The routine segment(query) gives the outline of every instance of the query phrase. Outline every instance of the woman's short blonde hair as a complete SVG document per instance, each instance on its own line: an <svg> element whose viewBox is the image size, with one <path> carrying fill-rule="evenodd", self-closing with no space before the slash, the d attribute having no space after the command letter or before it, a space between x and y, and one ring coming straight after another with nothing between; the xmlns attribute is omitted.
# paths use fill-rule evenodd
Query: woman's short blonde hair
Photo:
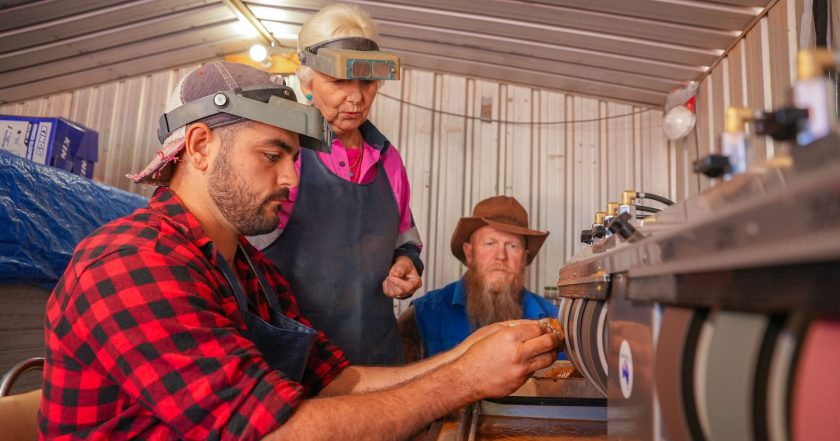
<svg viewBox="0 0 840 441"><path fill-rule="evenodd" d="M324 41L340 37L365 37L378 42L378 32L370 16L367 12L355 5L345 4L335 4L324 7L304 23L298 35L298 51L302 51L304 47L311 46ZM310 84L312 77L312 68L302 65L298 67L296 74L302 84Z"/></svg>

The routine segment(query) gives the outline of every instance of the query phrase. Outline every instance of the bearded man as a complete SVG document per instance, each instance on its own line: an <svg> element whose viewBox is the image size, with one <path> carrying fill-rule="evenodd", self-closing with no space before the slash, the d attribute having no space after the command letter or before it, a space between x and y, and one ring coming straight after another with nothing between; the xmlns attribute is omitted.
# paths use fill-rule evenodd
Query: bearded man
<svg viewBox="0 0 840 441"><path fill-rule="evenodd" d="M558 309L552 303L523 287L525 267L533 261L549 233L528 228L528 214L522 205L513 197L497 196L480 201L474 208L473 216L460 219L452 236L451 251L468 269L463 278L444 287L427 293L415 301L401 316L399 321L407 362L428 357L455 347L477 329L487 325L513 319L538 319L558 316Z"/></svg>

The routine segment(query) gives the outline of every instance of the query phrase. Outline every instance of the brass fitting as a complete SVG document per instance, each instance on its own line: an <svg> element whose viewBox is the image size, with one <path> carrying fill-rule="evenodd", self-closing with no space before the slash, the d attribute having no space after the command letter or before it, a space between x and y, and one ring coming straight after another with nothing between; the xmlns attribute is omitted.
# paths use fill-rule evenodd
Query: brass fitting
<svg viewBox="0 0 840 441"><path fill-rule="evenodd" d="M594 223L596 224L603 225L605 220L606 214L606 212L602 211L600 211L595 213L595 218Z"/></svg>
<svg viewBox="0 0 840 441"><path fill-rule="evenodd" d="M773 167L782 169L791 168L793 165L793 158L789 155L778 155L771 159L766 162L766 166Z"/></svg>
<svg viewBox="0 0 840 441"><path fill-rule="evenodd" d="M838 63L838 57L836 53L824 48L801 50L797 53L798 80L809 80L824 75L826 69Z"/></svg>
<svg viewBox="0 0 840 441"><path fill-rule="evenodd" d="M608 202L607 209L607 216L616 216L618 212L618 209L620 204L617 202Z"/></svg>
<svg viewBox="0 0 840 441"><path fill-rule="evenodd" d="M755 120L755 113L752 109L744 107L730 107L726 109L725 118L725 131L728 133L740 133L744 131L744 126L747 121Z"/></svg>
<svg viewBox="0 0 840 441"><path fill-rule="evenodd" d="M621 200L622 200L621 204L624 205L631 205L634 199L638 198L638 193L634 190L626 190L622 192Z"/></svg>

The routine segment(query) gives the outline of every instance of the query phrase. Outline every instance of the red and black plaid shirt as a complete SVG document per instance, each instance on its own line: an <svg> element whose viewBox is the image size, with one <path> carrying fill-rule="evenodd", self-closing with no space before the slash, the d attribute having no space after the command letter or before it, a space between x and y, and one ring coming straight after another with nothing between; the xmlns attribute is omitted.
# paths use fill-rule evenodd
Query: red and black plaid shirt
<svg viewBox="0 0 840 441"><path fill-rule="evenodd" d="M231 288L216 265L217 251L199 223L171 190L162 188L152 199L148 207L105 225L79 244L70 264L48 301L45 328L47 353L42 402L39 417L41 439L257 439L280 427L303 397L313 396L349 364L340 349L330 344L323 333L318 334L302 383L292 382L280 372L271 370L254 344L243 336L245 326ZM287 282L266 258L243 240L243 244L277 293L285 314L309 326L309 322L302 317ZM269 320L268 307L259 290L258 279L241 256L233 263L248 295L264 319Z"/></svg>

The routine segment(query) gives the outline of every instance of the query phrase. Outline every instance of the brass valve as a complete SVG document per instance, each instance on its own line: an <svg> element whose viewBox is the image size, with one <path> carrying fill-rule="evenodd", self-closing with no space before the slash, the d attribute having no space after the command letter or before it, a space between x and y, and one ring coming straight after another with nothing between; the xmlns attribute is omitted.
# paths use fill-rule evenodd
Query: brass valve
<svg viewBox="0 0 840 441"><path fill-rule="evenodd" d="M605 221L606 213L607 212L601 211L595 213L595 217L594 224L603 225Z"/></svg>
<svg viewBox="0 0 840 441"><path fill-rule="evenodd" d="M616 216L618 212L618 209L620 204L617 202L608 202L607 209L607 216Z"/></svg>
<svg viewBox="0 0 840 441"><path fill-rule="evenodd" d="M824 48L817 48L819 49L800 50L797 55L798 75L798 80L808 80L822 76L828 68L836 64L840 61L837 53Z"/></svg>
<svg viewBox="0 0 840 441"><path fill-rule="evenodd" d="M621 200L622 200L621 204L624 205L631 205L636 198L638 197L638 193L634 190L626 190L622 193Z"/></svg>
<svg viewBox="0 0 840 441"><path fill-rule="evenodd" d="M730 107L726 109L725 118L725 131L728 133L739 133L744 131L744 126L746 122L756 119L757 115L752 109L744 107Z"/></svg>

